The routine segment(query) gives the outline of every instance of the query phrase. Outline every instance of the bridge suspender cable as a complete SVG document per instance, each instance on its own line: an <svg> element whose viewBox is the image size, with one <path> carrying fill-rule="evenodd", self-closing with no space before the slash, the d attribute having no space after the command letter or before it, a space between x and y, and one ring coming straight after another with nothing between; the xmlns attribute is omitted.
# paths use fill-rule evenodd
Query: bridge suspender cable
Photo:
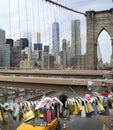
<svg viewBox="0 0 113 130"><path fill-rule="evenodd" d="M21 39L21 31L20 18L20 5L19 0L18 1L18 14L19 26L19 36Z"/></svg>
<svg viewBox="0 0 113 130"><path fill-rule="evenodd" d="M61 7L70 11L84 15L85 15L85 13L75 10L63 5L58 3L51 0L44 0L51 3L57 6Z"/></svg>
<svg viewBox="0 0 113 130"><path fill-rule="evenodd" d="M35 13L34 9L34 5L33 0L31 0L32 10L32 16L33 24L33 28L34 40L34 44L35 42L35 22L34 11Z"/></svg>
<svg viewBox="0 0 113 130"><path fill-rule="evenodd" d="M10 0L8 0L9 10L9 27L10 33L9 31L9 36L11 39L11 12L10 8L11 10L10 5Z"/></svg>

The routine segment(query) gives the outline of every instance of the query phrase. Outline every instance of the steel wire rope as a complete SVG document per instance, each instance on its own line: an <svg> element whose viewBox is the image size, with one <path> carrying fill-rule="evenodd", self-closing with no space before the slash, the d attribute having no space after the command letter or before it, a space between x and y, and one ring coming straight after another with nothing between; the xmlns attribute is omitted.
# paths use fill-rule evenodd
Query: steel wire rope
<svg viewBox="0 0 113 130"><path fill-rule="evenodd" d="M26 19L26 24L27 36L29 48L28 53L28 60L31 60L31 43L29 42L31 42L29 38L28 29L29 29L28 22L28 13L27 4L27 0L25 0L25 7Z"/></svg>
<svg viewBox="0 0 113 130"><path fill-rule="evenodd" d="M52 7L50 2L49 4L50 6L50 10L49 11L51 12L46 11L48 12L47 16L49 16L48 20L48 27L49 35L48 39L45 40L51 44L50 48L51 48L52 48L52 34L49 28L49 25L51 29L51 25L53 24L54 14L54 12L52 8L53 6ZM50 49L50 52L52 52L52 50ZM50 15L49 17L50 12L52 14ZM47 3L47 2L46 1L46 3ZM50 25L49 24L50 22Z"/></svg>
<svg viewBox="0 0 113 130"><path fill-rule="evenodd" d="M67 37L67 41L70 41L71 37L71 20L70 13L71 13L68 9L67 11L67 15L68 21L67 25L69 29L69 33L67 34L70 34L65 37Z"/></svg>
<svg viewBox="0 0 113 130"><path fill-rule="evenodd" d="M60 37L59 42L60 40L60 45L59 46L61 50L61 46L62 40L61 41L62 35L62 10L61 12L62 8L62 7L57 6L58 10L59 21L60 25L60 34L59 35ZM58 0L57 0L57 4L58 2ZM61 4L61 1L60 2Z"/></svg>
<svg viewBox="0 0 113 130"><path fill-rule="evenodd" d="M46 10L45 16L46 15L46 20L47 22L46 25L47 25L47 31L46 34L47 34L47 39L46 39L46 43L48 43L50 49L50 40L48 40L50 35L50 31L49 31L49 20L50 18L49 18L49 10L48 10L49 9L47 5L49 3L45 2L45 10ZM48 61L47 69L50 69L50 66L49 66L49 61ZM48 32L48 33L47 33ZM49 42L49 43L48 42ZM47 54L46 55L47 55Z"/></svg>
<svg viewBox="0 0 113 130"><path fill-rule="evenodd" d="M67 42L67 36L69 32L68 31L67 21L69 20L66 20L67 16L67 15L68 14L64 13L64 9L63 12L64 16L63 14L64 20L66 22L62 22L64 23L63 26L64 24L63 31L64 33L66 29L67 31L67 33L65 33L65 36L62 32L63 37L62 35L62 41L64 38Z"/></svg>
<svg viewBox="0 0 113 130"><path fill-rule="evenodd" d="M33 26L33 32L34 36L33 34L34 38L34 43L35 41L35 25L34 12L34 7L33 0L31 0L32 8L32 14Z"/></svg>
<svg viewBox="0 0 113 130"><path fill-rule="evenodd" d="M64 9L62 7L61 10L61 19L62 17L61 25L61 29L62 31L61 32L64 32L65 22L66 22L65 19ZM61 45L59 46L62 46L62 39L64 39L64 37L63 33L61 33L60 41Z"/></svg>
<svg viewBox="0 0 113 130"><path fill-rule="evenodd" d="M26 20L26 25L27 35L27 39L28 37L28 15L27 10L28 12L27 5L27 0L25 0L25 8ZM28 38L28 40L29 40L29 39Z"/></svg>
<svg viewBox="0 0 113 130"><path fill-rule="evenodd" d="M43 42L41 43L45 44L46 40L45 41L46 37L46 32L45 29L46 31L45 26L45 15L44 11L45 13L44 0L42 0L42 9L43 21Z"/></svg>
<svg viewBox="0 0 113 130"><path fill-rule="evenodd" d="M67 42L69 35L70 31L68 31L69 29L68 30L69 27L68 26L69 16L66 11L66 14L64 11L65 11L62 7L62 10L63 14L62 12L63 16L61 16L65 18L64 19L62 22L65 23L62 25L64 25L62 33L63 31L64 33L66 29L67 31L68 32L64 34L66 35L61 34L63 35L63 39L66 39ZM69 10L65 10L67 11ZM68 20L67 21L67 19L68 19ZM63 22L63 21L64 21L65 22Z"/></svg>
<svg viewBox="0 0 113 130"><path fill-rule="evenodd" d="M65 35L66 34L67 36L67 32L69 29L68 27L67 29L62 31L61 33ZM52 39L52 35L51 37L50 37L45 41L48 41Z"/></svg>
<svg viewBox="0 0 113 130"><path fill-rule="evenodd" d="M11 27L11 10L10 5L11 7L10 3L11 5L10 0L8 0L9 13L9 36L11 39L11 32L12 34L11 30L12 32Z"/></svg>
<svg viewBox="0 0 113 130"><path fill-rule="evenodd" d="M40 8L39 4L40 4L39 0L37 0L37 10L38 14L37 12L38 15L37 20L38 24L37 28L38 26L38 32L40 33L40 37L41 39L41 35L40 24L40 17L39 6Z"/></svg>
<svg viewBox="0 0 113 130"><path fill-rule="evenodd" d="M55 42L54 40L55 45L54 43L55 47L54 45L55 49L53 50L56 50L55 55L55 60L57 64L58 62L58 57L56 56L59 56L60 52L60 27L59 23L57 19L58 15L57 17L57 5L55 5L54 12L53 10L54 14L55 23L59 26L56 27L56 33L53 33L53 35ZM57 23L58 23L59 24L57 24ZM53 29L53 31L54 31L54 30ZM57 42L58 42L58 43L57 44Z"/></svg>
<svg viewBox="0 0 113 130"><path fill-rule="evenodd" d="M53 18L53 22L51 24L52 26L55 21L56 23L56 13L55 15L56 12L54 10L54 4L53 6L50 2L51 8L51 13L54 13L52 14ZM52 52L53 50L53 46L52 48L53 45L52 40L54 36L53 35L52 37L53 33L52 31L51 39L50 37L52 45L51 46ZM58 13L58 12L57 11L57 13ZM52 21L52 20L51 19L51 21Z"/></svg>
<svg viewBox="0 0 113 130"><path fill-rule="evenodd" d="M54 20L54 13L52 4L50 2L50 6L51 8L50 9L52 18L51 16L51 39L50 37L51 41L51 52L53 55L53 33L52 29L53 25L52 27Z"/></svg>
<svg viewBox="0 0 113 130"><path fill-rule="evenodd" d="M20 5L19 0L18 1L18 14L19 26L19 36L21 39L21 30L20 17Z"/></svg>
<svg viewBox="0 0 113 130"><path fill-rule="evenodd" d="M47 11L46 12L48 20L46 21L48 21L47 24L48 28L47 26L48 34L48 39L46 39L47 43L48 41L49 43L48 42L49 46L50 49L50 37L49 39L50 35L49 22L49 18L50 20L49 16L49 12L48 3L46 1L46 9Z"/></svg>
<svg viewBox="0 0 113 130"><path fill-rule="evenodd" d="M62 44L61 35L61 31L62 33L61 28L61 23L60 22L62 21L60 21L62 17L61 15L60 8L59 6L55 6L57 7L57 17L59 25L59 55L60 53ZM58 4L58 0L57 0L57 2Z"/></svg>
<svg viewBox="0 0 113 130"><path fill-rule="evenodd" d="M76 13L84 15L87 15L85 13L75 10L63 5L64 4L60 4L51 0L44 0L51 3L54 5L56 5L63 8L67 10L69 10Z"/></svg>
<svg viewBox="0 0 113 130"><path fill-rule="evenodd" d="M54 19L55 15L54 15L54 11L53 10L54 8L52 9L52 7L54 7L54 5L53 6L50 4L50 6L51 8L50 9L51 9L51 13L53 13L53 19ZM68 30L68 28L66 28L65 30L61 31L61 34L65 33L64 34L67 34L67 30ZM60 21L62 22L62 19L61 19L61 11L60 10L56 12L59 12L58 16L60 16ZM52 39L52 36L51 37L50 36L48 40L51 40ZM61 8L61 7L58 7L58 8ZM60 22L59 23L60 24ZM59 14L60 14L60 15ZM51 16L52 16L52 15ZM51 17L52 18L52 17ZM52 21L52 20L51 20Z"/></svg>
<svg viewBox="0 0 113 130"><path fill-rule="evenodd" d="M45 19L44 23L45 27L45 32L44 30L45 34L45 43L47 43L47 38L49 33L48 30L48 23L49 19L47 14L48 10L47 6L47 2L46 2L43 0L44 5L43 3L44 7L44 17L45 15L44 19ZM47 34L47 32L48 32L48 33Z"/></svg>

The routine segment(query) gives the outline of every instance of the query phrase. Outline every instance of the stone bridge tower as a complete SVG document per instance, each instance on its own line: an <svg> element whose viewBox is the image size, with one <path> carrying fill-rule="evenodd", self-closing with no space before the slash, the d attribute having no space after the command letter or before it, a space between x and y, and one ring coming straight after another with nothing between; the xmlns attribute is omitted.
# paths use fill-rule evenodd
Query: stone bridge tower
<svg viewBox="0 0 113 130"><path fill-rule="evenodd" d="M94 10L88 11L86 12L87 28L87 48L86 53L87 51L86 55L87 59L86 60L86 67L87 67L86 69L96 70L97 68L97 41L100 33L104 30L106 30L110 36L111 38L112 39L113 39L113 8L109 10L99 11L92 11ZM113 56L113 42L112 43L112 58ZM113 41L113 40L110 40L112 41ZM107 53L106 51L105 53Z"/></svg>

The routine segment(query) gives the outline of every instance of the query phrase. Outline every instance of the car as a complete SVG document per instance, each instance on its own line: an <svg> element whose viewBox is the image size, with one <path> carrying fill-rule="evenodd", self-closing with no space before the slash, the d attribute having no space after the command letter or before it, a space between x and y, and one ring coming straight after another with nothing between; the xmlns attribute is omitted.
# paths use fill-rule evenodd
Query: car
<svg viewBox="0 0 113 130"><path fill-rule="evenodd" d="M19 125L21 126L18 126L17 130L60 130L59 125L60 127L59 123L60 124L58 119L56 118L49 123L45 123L44 120L44 118L34 118L36 119L32 119L25 122L21 124Z"/></svg>

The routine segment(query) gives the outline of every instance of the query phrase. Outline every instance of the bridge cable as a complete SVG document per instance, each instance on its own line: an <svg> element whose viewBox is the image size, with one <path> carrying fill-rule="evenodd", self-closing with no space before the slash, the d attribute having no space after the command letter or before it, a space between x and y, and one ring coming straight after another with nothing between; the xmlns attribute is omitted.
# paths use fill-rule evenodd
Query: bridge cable
<svg viewBox="0 0 113 130"><path fill-rule="evenodd" d="M49 27L50 19L48 19L47 26L48 35L47 40L49 43L49 48L51 46L50 43L51 45L50 40L50 31ZM46 11L47 9L46 14L47 18L49 18L49 12L48 3L46 1Z"/></svg>
<svg viewBox="0 0 113 130"><path fill-rule="evenodd" d="M18 1L18 13L19 25L19 35L21 39L21 31L20 18L20 5L19 0Z"/></svg>
<svg viewBox="0 0 113 130"><path fill-rule="evenodd" d="M44 0L42 0L42 9L43 21L43 42L41 43L45 43L46 39L45 41L46 37L45 24L45 15L44 11L45 9L44 4Z"/></svg>
<svg viewBox="0 0 113 130"><path fill-rule="evenodd" d="M8 0L9 10L9 27L10 33L9 31L9 36L11 39L11 10L10 5L11 7L10 3L11 5L10 0Z"/></svg>
<svg viewBox="0 0 113 130"><path fill-rule="evenodd" d="M86 15L85 13L75 10L63 5L58 3L51 0L46 0L44 1L49 2L53 4L63 8L70 11L74 12L79 14Z"/></svg>
<svg viewBox="0 0 113 130"><path fill-rule="evenodd" d="M26 27L27 31L27 39L28 37L28 15L27 10L28 12L27 5L27 0L25 0L25 9L26 17L26 21L27 29Z"/></svg>
<svg viewBox="0 0 113 130"><path fill-rule="evenodd" d="M38 26L38 31L40 34L41 35L40 25L40 21L39 17L40 19L40 14L39 9L40 5L38 4L40 4L39 0L37 0L37 10L38 14L37 12L38 15L37 20L38 24L37 28ZM39 37L41 38L40 35Z"/></svg>
<svg viewBox="0 0 113 130"><path fill-rule="evenodd" d="M35 41L35 25L34 12L34 7L33 0L31 0L32 8L32 16L33 20L32 18L33 22L33 29L34 39L34 43Z"/></svg>

